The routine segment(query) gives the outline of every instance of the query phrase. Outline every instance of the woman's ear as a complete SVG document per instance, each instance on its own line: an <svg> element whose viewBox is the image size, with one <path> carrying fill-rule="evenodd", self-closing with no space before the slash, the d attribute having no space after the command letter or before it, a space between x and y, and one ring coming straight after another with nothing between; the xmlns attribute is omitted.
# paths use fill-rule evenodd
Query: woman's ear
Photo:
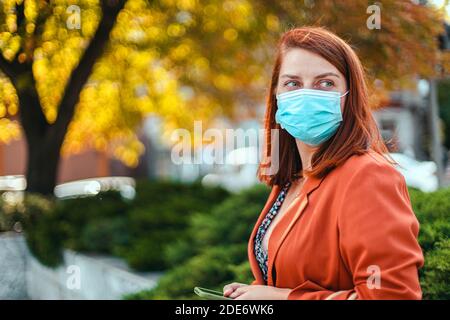
<svg viewBox="0 0 450 320"><path fill-rule="evenodd" d="M341 96L340 106L341 108L341 114L345 113L344 112L345 105L348 97L349 97L350 93L351 92L347 89L346 93L344 94L346 95Z"/></svg>
<svg viewBox="0 0 450 320"><path fill-rule="evenodd" d="M345 113L344 112L344 109L347 97L346 95L345 97L341 98L340 104L341 110L341 114Z"/></svg>

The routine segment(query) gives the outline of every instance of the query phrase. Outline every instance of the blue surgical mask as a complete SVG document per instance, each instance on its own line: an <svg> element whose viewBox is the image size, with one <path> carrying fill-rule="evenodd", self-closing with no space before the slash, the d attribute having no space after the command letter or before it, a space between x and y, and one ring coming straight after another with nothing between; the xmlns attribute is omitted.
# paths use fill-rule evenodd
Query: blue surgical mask
<svg viewBox="0 0 450 320"><path fill-rule="evenodd" d="M309 145L317 146L331 138L338 128L342 121L341 104L341 97L345 96L348 92L342 95L338 92L334 92L309 89L300 89L276 95L278 109L275 116L276 122L291 135Z"/></svg>

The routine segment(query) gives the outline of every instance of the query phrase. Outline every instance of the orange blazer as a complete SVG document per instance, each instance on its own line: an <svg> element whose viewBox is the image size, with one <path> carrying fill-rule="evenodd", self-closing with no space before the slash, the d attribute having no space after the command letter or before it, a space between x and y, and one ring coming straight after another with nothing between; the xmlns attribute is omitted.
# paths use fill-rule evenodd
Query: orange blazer
<svg viewBox="0 0 450 320"><path fill-rule="evenodd" d="M404 178L385 158L372 150L365 154L352 156L342 165L336 168L323 178L306 178L300 195L294 199L275 226L270 236L268 247L268 281L266 285L292 289L287 299L421 299L422 295L418 277L418 269L423 266L424 261L422 252L417 240L419 224L411 207L410 200ZM280 186L275 185L272 189L267 201L254 227L248 243L248 254L252 272L256 279L250 284L265 284L254 253L254 239L258 227L280 191Z"/></svg>

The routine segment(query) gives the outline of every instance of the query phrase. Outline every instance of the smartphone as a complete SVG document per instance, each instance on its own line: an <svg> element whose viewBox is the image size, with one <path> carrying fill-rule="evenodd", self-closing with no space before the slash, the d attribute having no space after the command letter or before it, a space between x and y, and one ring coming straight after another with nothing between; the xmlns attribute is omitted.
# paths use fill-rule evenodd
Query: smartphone
<svg viewBox="0 0 450 320"><path fill-rule="evenodd" d="M213 300L234 300L231 298L223 296L223 293L219 291L209 289L200 287L195 287L194 290L195 293L201 297L206 299Z"/></svg>

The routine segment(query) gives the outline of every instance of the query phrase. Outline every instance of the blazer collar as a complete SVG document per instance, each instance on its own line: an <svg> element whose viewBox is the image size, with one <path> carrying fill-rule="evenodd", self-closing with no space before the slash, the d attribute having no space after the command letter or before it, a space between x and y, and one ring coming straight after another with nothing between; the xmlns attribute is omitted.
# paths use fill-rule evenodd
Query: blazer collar
<svg viewBox="0 0 450 320"><path fill-rule="evenodd" d="M308 198L311 193L318 188L324 178L307 177L299 194L292 202L286 210L284 214L277 223L271 233L268 246L268 285L274 286L274 280L272 275L272 271L275 259L280 247L287 235L301 215L305 209L308 203ZM282 186L274 185L270 193L268 199L252 231L248 247L248 254L252 272L256 280L257 284L264 284L264 280L254 253L254 238L256 235L257 230L268 211L272 206L278 195ZM287 227L283 229L279 229L281 225L287 225Z"/></svg>

